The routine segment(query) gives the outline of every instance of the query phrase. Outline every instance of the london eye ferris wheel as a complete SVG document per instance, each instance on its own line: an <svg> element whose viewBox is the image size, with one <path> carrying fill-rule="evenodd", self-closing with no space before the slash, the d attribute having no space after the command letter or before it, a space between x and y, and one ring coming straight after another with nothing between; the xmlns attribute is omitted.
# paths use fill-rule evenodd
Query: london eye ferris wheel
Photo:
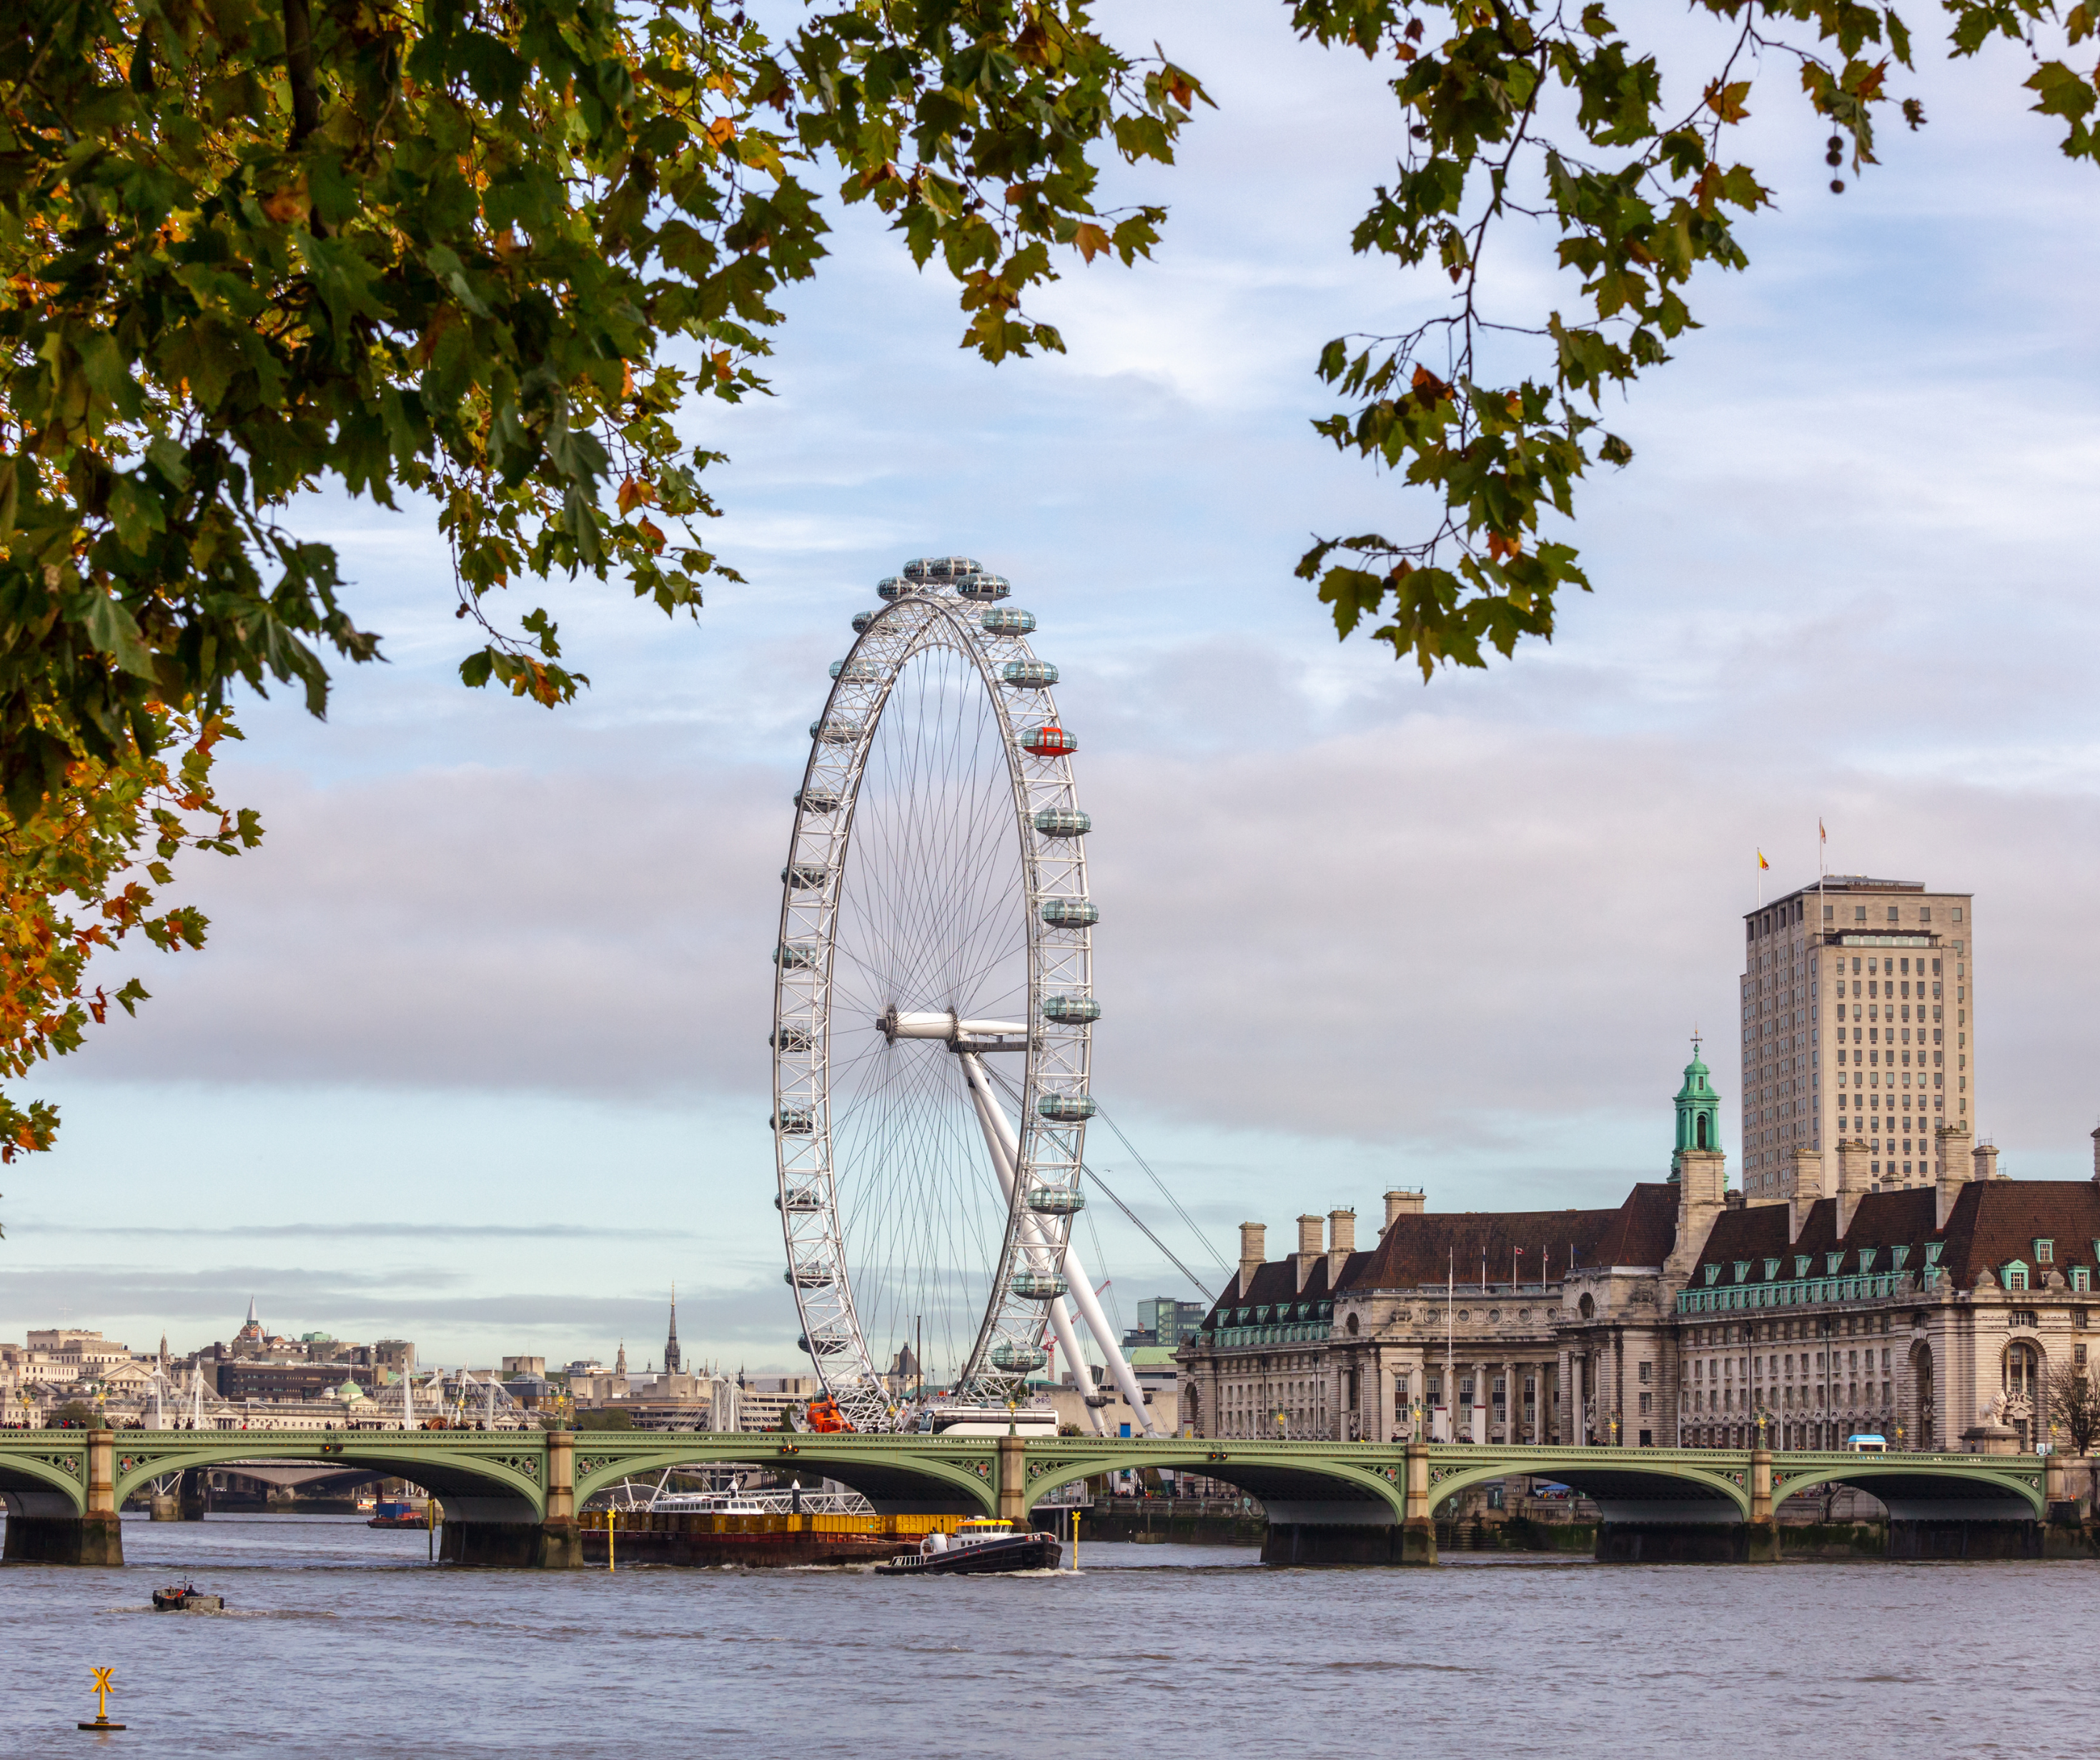
<svg viewBox="0 0 2100 1760"><path fill-rule="evenodd" d="M1022 1400L1057 1348L1083 1390L1092 1387L1074 1319L1083 1321L1135 1415L1145 1407L1071 1238L1080 1211L1092 1025L1101 1014L1092 985L1092 931L1100 914L1088 892L1085 848L1092 823L1075 794L1073 739L1056 714L1057 667L1033 653L1034 616L1009 604L1010 583L967 557L915 560L877 587L883 605L860 614L811 738L783 882L772 1035L778 1202L805 1346L845 1421L864 1431L899 1423L897 1349L916 1340L956 1400L1001 1404Z"/></svg>

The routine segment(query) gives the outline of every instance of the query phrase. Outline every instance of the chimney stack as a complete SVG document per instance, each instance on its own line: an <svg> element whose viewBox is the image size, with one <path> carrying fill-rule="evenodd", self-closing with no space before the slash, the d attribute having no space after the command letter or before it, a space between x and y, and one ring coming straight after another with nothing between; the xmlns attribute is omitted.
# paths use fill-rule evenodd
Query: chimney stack
<svg viewBox="0 0 2100 1760"><path fill-rule="evenodd" d="M1241 1225L1241 1256L1238 1292L1243 1300L1250 1295L1255 1274L1265 1261L1265 1225L1244 1221Z"/></svg>
<svg viewBox="0 0 2100 1760"><path fill-rule="evenodd" d="M1855 1138L1839 1145L1835 1233L1841 1240L1847 1232L1861 1199L1872 1189L1866 1144Z"/></svg>
<svg viewBox="0 0 2100 1760"><path fill-rule="evenodd" d="M1352 1209L1338 1208L1328 1213L1328 1287L1330 1296L1338 1287L1347 1258L1355 1251L1356 1212Z"/></svg>
<svg viewBox="0 0 2100 1760"><path fill-rule="evenodd" d="M1296 1289L1302 1293L1310 1278L1313 1265L1322 1257L1322 1218L1316 1214L1301 1214L1297 1219L1297 1249L1294 1256L1296 1274Z"/></svg>
<svg viewBox="0 0 2100 1760"><path fill-rule="evenodd" d="M1393 1188L1384 1193L1384 1230L1389 1230L1394 1221L1401 1215L1416 1215L1423 1213L1426 1208L1426 1198L1423 1190ZM2096 1132L2096 1179L2100 1179L2100 1132Z"/></svg>
<svg viewBox="0 0 2100 1760"><path fill-rule="evenodd" d="M1943 1230L1963 1188L1970 1178L1974 1167L1970 1131L1966 1124L1952 1125L1942 1124L1936 1131L1935 1228Z"/></svg>
<svg viewBox="0 0 2100 1760"><path fill-rule="evenodd" d="M1998 1151L1994 1144L1983 1143L1977 1146L1973 1151L1974 1177L1979 1182L1999 1178L1996 1164Z"/></svg>
<svg viewBox="0 0 2100 1760"><path fill-rule="evenodd" d="M2092 1134L2094 1146L2093 1150L2094 1182L2100 1185L2100 1129L2096 1129Z"/></svg>

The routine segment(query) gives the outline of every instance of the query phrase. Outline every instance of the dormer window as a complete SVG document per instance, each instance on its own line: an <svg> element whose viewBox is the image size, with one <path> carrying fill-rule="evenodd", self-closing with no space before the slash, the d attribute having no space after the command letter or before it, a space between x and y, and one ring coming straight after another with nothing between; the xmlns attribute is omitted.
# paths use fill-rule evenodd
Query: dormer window
<svg viewBox="0 0 2100 1760"><path fill-rule="evenodd" d="M1794 1276L1798 1278L1806 1278L1809 1274L1812 1262L1811 1255L1797 1255L1794 1258Z"/></svg>
<svg viewBox="0 0 2100 1760"><path fill-rule="evenodd" d="M1826 1266L1825 1276L1834 1276L1839 1274L1844 1256L1842 1252L1833 1251L1825 1253Z"/></svg>
<svg viewBox="0 0 2100 1760"><path fill-rule="evenodd" d="M1858 1272L1863 1274L1868 1273L1871 1269L1878 1249L1872 1247L1858 1249Z"/></svg>
<svg viewBox="0 0 2100 1760"><path fill-rule="evenodd" d="M1734 1282L1739 1285L1745 1284L1749 1281L1749 1261L1734 1261Z"/></svg>
<svg viewBox="0 0 2100 1760"><path fill-rule="evenodd" d="M1710 1264L1703 1267L1706 1283L1710 1287L1717 1283L1720 1274L1721 1267L1717 1265Z"/></svg>
<svg viewBox="0 0 2100 1760"><path fill-rule="evenodd" d="M2089 1268L2080 1265L2073 1267L2070 1273L2071 1287L2074 1292L2083 1294L2091 1293L2091 1272Z"/></svg>
<svg viewBox="0 0 2100 1760"><path fill-rule="evenodd" d="M1908 1245L1893 1247L1891 1250L1892 1268L1899 1271L1904 1269L1911 1249Z"/></svg>
<svg viewBox="0 0 2100 1760"><path fill-rule="evenodd" d="M1944 1244L1942 1241L1926 1243L1926 1265L1935 1267L1939 1265ZM2096 1246L2100 1246L2100 1243L2096 1243Z"/></svg>
<svg viewBox="0 0 2100 1760"><path fill-rule="evenodd" d="M2046 1265L2054 1263L2054 1240L2049 1239L2036 1239L2033 1243L2035 1261L2037 1265Z"/></svg>
<svg viewBox="0 0 2100 1760"><path fill-rule="evenodd" d="M2001 1279L2003 1287L2008 1291L2027 1291L2029 1288L2029 1268L2024 1262L2015 1260L2007 1262L2004 1268Z"/></svg>
<svg viewBox="0 0 2100 1760"><path fill-rule="evenodd" d="M1764 1261L1763 1278L1768 1282L1777 1278L1781 1261L1777 1257L1768 1257Z"/></svg>

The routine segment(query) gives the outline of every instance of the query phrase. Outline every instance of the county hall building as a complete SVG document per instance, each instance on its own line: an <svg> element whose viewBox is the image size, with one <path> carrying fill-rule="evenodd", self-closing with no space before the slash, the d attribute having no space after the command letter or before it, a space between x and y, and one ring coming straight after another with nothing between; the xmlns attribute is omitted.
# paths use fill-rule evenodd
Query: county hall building
<svg viewBox="0 0 2100 1760"><path fill-rule="evenodd" d="M1974 1142L1973 905L1967 895L1845 876L1761 908L1748 919L1744 983L1745 1137L1757 1166L1741 1190L1727 1190L1717 1095L1696 1046L1675 1099L1675 1141L1665 1178L1635 1184L1616 1208L1517 1212L1436 1212L1419 1191L1389 1190L1376 1239L1358 1246L1353 1210L1297 1217L1295 1251L1269 1260L1264 1224L1242 1225L1241 1267L1180 1354L1182 1419L1199 1436L1440 1439L1654 1446L1723 1446L1833 1447L1859 1432L1883 1435L1891 1448L1948 1450L2049 1441L2052 1375L2085 1375L2100 1250L2100 1131L2092 1181L2015 1181L1998 1177L1995 1148Z"/></svg>

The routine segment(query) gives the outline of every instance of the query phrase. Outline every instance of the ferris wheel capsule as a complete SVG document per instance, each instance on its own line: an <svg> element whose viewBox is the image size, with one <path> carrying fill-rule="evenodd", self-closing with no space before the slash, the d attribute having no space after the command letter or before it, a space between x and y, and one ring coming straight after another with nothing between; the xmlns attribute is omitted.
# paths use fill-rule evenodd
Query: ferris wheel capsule
<svg viewBox="0 0 2100 1760"><path fill-rule="evenodd" d="M1033 823L1036 829L1045 836L1058 838L1077 838L1087 834L1092 828L1092 817L1083 811L1055 807L1043 809L1035 815Z"/></svg>
<svg viewBox="0 0 2100 1760"><path fill-rule="evenodd" d="M783 1107L769 1122L776 1131L785 1135L810 1135L815 1125L813 1109L797 1107Z"/></svg>
<svg viewBox="0 0 2100 1760"><path fill-rule="evenodd" d="M1021 734L1019 742L1023 750L1039 759L1070 755L1077 750L1077 739L1056 724L1045 724L1027 729Z"/></svg>
<svg viewBox="0 0 2100 1760"><path fill-rule="evenodd" d="M856 635L862 634L880 614L873 611L864 610L855 614L851 620L851 627Z"/></svg>
<svg viewBox="0 0 2100 1760"><path fill-rule="evenodd" d="M1089 1094L1081 1093L1076 1095L1052 1093L1044 1095L1039 1100L1037 1110L1041 1116L1054 1122L1080 1122L1093 1117L1097 1105Z"/></svg>
<svg viewBox="0 0 2100 1760"><path fill-rule="evenodd" d="M914 581L897 577L887 577L878 582L876 589L879 596L885 601L893 601L914 590Z"/></svg>
<svg viewBox="0 0 2100 1760"><path fill-rule="evenodd" d="M1098 1001L1089 995L1056 994L1044 998L1042 1011L1047 1019L1063 1024L1090 1024L1100 1019L1101 1011Z"/></svg>
<svg viewBox="0 0 2100 1760"><path fill-rule="evenodd" d="M777 946L774 957L775 964L783 970L811 970L817 967L820 960L819 948L810 943L788 943Z"/></svg>
<svg viewBox="0 0 2100 1760"><path fill-rule="evenodd" d="M1032 659L1009 661L1001 670L1001 680L1010 686L1024 689L1043 689L1056 684L1059 679L1058 669L1052 662Z"/></svg>
<svg viewBox="0 0 2100 1760"><path fill-rule="evenodd" d="M864 730L863 723L845 718L835 718L813 722L810 728L810 737L822 743L836 745L852 745L858 741Z"/></svg>
<svg viewBox="0 0 2100 1760"><path fill-rule="evenodd" d="M1007 598L1012 592L1011 583L1005 577L986 572L978 571L960 578L957 580L957 590L962 596L980 602L995 601Z"/></svg>
<svg viewBox="0 0 2100 1760"><path fill-rule="evenodd" d="M996 636L1026 636L1036 628L1036 620L1032 614L1024 609L995 605L982 613L980 625L986 633Z"/></svg>
<svg viewBox="0 0 2100 1760"><path fill-rule="evenodd" d="M1026 1300L1048 1301L1065 1295L1069 1287L1068 1281L1062 1275L1024 1271L1017 1273L1009 1279L1008 1288L1015 1295Z"/></svg>
<svg viewBox="0 0 2100 1760"><path fill-rule="evenodd" d="M979 573L980 565L975 560L964 556L915 558L907 563L902 572L907 581L915 584L945 584Z"/></svg>
<svg viewBox="0 0 2100 1760"><path fill-rule="evenodd" d="M881 667L870 662L841 659L832 663L828 675L835 680L843 679L849 682L867 682L877 680L882 676Z"/></svg>
<svg viewBox="0 0 2100 1760"><path fill-rule="evenodd" d="M1075 1190L1054 1186L1039 1186L1030 1190L1028 1208L1035 1214L1069 1217L1083 1209L1086 1201L1083 1194Z"/></svg>
<svg viewBox="0 0 2100 1760"><path fill-rule="evenodd" d="M1042 1367L1047 1360L1047 1353L1042 1349L1003 1343L993 1348L990 1354L990 1360L995 1367L1010 1372L1025 1372Z"/></svg>
<svg viewBox="0 0 2100 1760"><path fill-rule="evenodd" d="M814 814L828 814L836 811L840 803L840 796L834 791L820 788L800 790L792 797L794 804L805 812Z"/></svg>
<svg viewBox="0 0 2100 1760"><path fill-rule="evenodd" d="M836 1280L830 1267L817 1265L792 1268L783 1274L784 1280L796 1289L817 1290L830 1287Z"/></svg>
<svg viewBox="0 0 2100 1760"><path fill-rule="evenodd" d="M1100 922L1099 908L1088 899L1055 898L1045 901L1039 912L1042 921L1052 927L1074 929L1090 927Z"/></svg>
<svg viewBox="0 0 2100 1760"><path fill-rule="evenodd" d="M827 865L816 862L801 861L792 863L780 872L783 883L799 891L812 890L824 886L832 871Z"/></svg>

